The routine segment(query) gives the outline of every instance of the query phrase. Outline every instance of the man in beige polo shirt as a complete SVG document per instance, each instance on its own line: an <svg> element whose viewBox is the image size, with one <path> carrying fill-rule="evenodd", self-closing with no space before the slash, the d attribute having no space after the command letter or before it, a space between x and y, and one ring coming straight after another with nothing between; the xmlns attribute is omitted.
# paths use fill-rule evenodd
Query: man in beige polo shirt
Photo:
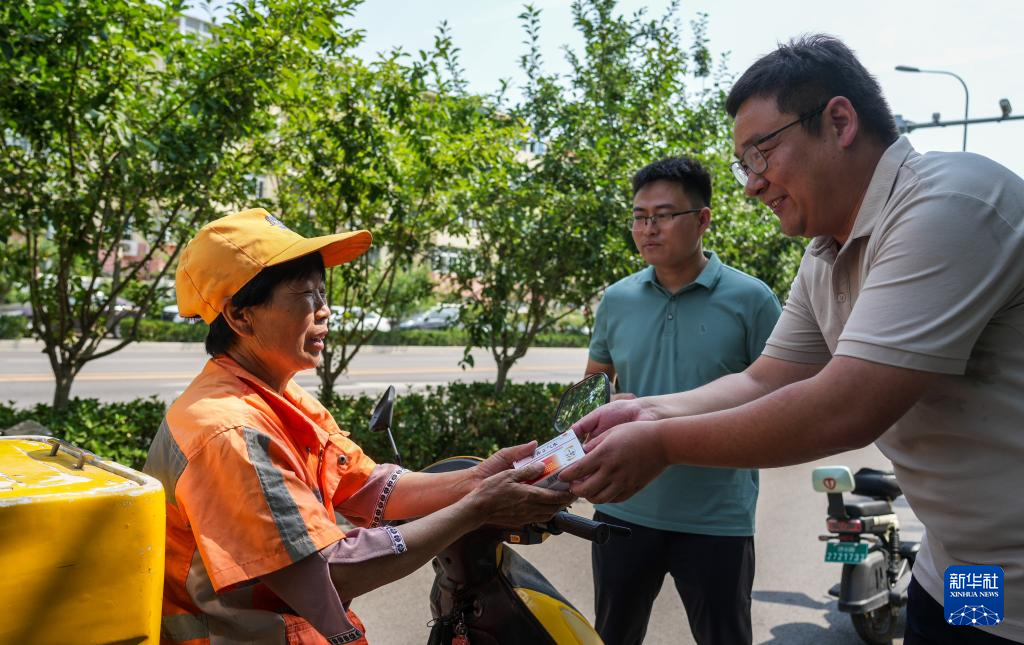
<svg viewBox="0 0 1024 645"><path fill-rule="evenodd" d="M808 461L875 442L894 465L898 481L926 531L910 591L906 644L1024 642L1024 345L1024 179L978 154L917 152L898 133L880 87L843 43L825 36L810 36L784 45L756 62L734 85L726 105L733 118L737 179L776 214L785 234L812 237L780 319L760 358L746 370L685 393L613 402L576 424L580 436L590 435L587 458L563 472L574 493L600 503L625 500L670 464L748 468L780 466ZM994 626L951 626L942 614L943 576L947 565L999 565L1005 572L1005 620Z"/></svg>

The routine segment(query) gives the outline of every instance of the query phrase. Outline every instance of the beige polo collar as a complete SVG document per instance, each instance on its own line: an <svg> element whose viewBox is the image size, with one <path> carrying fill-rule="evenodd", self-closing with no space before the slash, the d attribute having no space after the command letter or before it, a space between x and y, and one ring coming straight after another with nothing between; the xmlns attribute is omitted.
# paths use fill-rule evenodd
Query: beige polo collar
<svg viewBox="0 0 1024 645"><path fill-rule="evenodd" d="M915 151L906 136L901 136L885 151L877 164L855 219L847 245L858 238L869 237L875 230L880 214L891 195L899 170ZM837 253L837 245L833 236L815 236L808 248L808 253L834 263Z"/></svg>

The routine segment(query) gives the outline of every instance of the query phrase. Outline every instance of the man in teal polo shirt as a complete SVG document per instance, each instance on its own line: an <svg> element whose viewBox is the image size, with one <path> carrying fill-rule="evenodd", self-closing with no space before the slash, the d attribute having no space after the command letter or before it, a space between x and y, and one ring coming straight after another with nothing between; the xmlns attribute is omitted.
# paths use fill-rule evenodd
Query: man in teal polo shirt
<svg viewBox="0 0 1024 645"><path fill-rule="evenodd" d="M628 219L637 248L650 266L609 286L598 309L586 373L604 372L617 380L622 396L652 396L697 388L726 374L742 371L758 357L780 314L779 302L763 282L723 264L714 253L704 253L701 240L710 222L711 179L701 164L689 158L669 158L647 165L633 177L633 213ZM597 627L604 642L619 644L642 643L652 606L667 573L671 574L686 610L693 635L700 645L751 643L751 590L754 571L753 531L758 485L757 470L672 466L626 502L597 505L595 518L632 527L630 540L614 540L592 547Z"/></svg>

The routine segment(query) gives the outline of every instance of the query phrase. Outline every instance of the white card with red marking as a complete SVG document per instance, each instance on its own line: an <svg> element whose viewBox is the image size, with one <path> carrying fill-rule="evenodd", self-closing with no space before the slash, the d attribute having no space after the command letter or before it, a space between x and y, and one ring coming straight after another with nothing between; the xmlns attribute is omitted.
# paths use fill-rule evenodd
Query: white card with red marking
<svg viewBox="0 0 1024 645"><path fill-rule="evenodd" d="M525 482L553 490L567 490L570 483L558 480L558 475L561 470L583 457L584 451L574 431L570 429L544 444L538 447L533 456L513 462L514 467L518 469L539 461L544 462L544 471L540 476L533 480Z"/></svg>

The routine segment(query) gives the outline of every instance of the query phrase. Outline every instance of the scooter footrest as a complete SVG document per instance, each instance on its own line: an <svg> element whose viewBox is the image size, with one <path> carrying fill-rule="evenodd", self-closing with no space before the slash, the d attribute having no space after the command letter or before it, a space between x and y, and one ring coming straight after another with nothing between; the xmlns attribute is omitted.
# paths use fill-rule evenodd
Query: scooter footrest
<svg viewBox="0 0 1024 645"><path fill-rule="evenodd" d="M920 549L920 542L909 542L901 542L899 550L901 556L905 559L914 559Z"/></svg>

